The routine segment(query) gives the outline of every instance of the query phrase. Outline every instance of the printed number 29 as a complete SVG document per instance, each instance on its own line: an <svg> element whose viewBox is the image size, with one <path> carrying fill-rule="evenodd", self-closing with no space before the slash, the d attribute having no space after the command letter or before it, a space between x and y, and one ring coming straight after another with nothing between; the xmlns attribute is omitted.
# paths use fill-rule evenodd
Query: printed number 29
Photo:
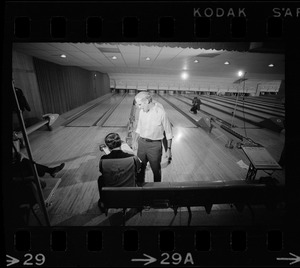
<svg viewBox="0 0 300 268"><path fill-rule="evenodd" d="M36 264L34 265L43 265L45 261L45 256L43 254L39 254L35 255L35 263L32 263L31 260L33 259L33 255L28 253L29 254L25 254L24 257L28 257L29 258L25 260L23 264L24 265L28 265L28 266Z"/></svg>

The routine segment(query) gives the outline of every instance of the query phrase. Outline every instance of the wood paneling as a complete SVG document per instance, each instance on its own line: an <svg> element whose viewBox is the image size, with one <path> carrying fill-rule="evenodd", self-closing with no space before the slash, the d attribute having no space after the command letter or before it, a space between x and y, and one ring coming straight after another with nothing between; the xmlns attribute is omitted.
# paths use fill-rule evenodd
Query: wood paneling
<svg viewBox="0 0 300 268"><path fill-rule="evenodd" d="M32 59L32 57L13 51L12 56L13 76L15 87L21 88L30 106L31 110L30 112L25 110L23 114L24 119L35 117L39 117L40 118L43 113L44 115L44 110L43 110L40 96L39 89L36 76Z"/></svg>

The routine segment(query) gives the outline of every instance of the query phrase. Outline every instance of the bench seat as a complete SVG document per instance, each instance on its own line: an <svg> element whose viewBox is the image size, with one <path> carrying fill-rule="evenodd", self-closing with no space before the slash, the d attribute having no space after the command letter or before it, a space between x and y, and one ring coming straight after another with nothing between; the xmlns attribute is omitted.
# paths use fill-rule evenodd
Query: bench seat
<svg viewBox="0 0 300 268"><path fill-rule="evenodd" d="M240 212L245 205L266 205L267 208L276 206L276 204L285 200L284 191L285 187L281 185L272 186L254 181L226 181L202 182L157 182L145 183L140 187L102 187L102 200L107 214L109 208L122 208L124 211L128 208L139 208L141 212L144 207L159 208L172 208L176 216L178 207L187 207L189 212L189 222L192 215L190 207L196 207L201 206L205 207L207 213L210 213L213 204L234 204Z"/></svg>

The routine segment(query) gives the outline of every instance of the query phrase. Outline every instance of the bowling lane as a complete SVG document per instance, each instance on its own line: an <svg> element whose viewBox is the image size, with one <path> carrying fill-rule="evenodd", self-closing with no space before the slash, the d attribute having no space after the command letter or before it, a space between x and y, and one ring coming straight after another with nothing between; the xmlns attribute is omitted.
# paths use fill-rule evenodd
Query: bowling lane
<svg viewBox="0 0 300 268"><path fill-rule="evenodd" d="M198 120L202 117L204 116L204 114L198 111L198 113L196 114L190 113L191 106L192 105L186 102L181 101L174 96L172 95L165 95L167 96L162 96L165 98L174 105L178 108L189 117L197 121Z"/></svg>
<svg viewBox="0 0 300 268"><path fill-rule="evenodd" d="M104 123L101 125L104 127L126 127L129 121L130 113L132 108L133 102L135 95L126 95L126 96L117 107Z"/></svg>
<svg viewBox="0 0 300 268"><path fill-rule="evenodd" d="M226 104L235 105L237 101L237 108L241 109L246 108L251 111L259 111L263 113L264 114L275 116L284 117L285 115L285 110L280 109L278 108L267 106L264 104L260 104L248 103L243 100L243 97L240 96L236 102L236 99L227 99L223 97L211 95L212 96L201 96L201 98L206 98L212 101L217 101L218 103L222 103Z"/></svg>
<svg viewBox="0 0 300 268"><path fill-rule="evenodd" d="M205 114L202 114L201 111L203 111L214 116L223 120L229 123L231 123L232 119L232 115L230 115L226 114L221 111L216 110L210 107L204 106L206 105L201 105L200 108L199 114L199 118ZM182 102L186 105L187 108L185 109L190 109L192 105L192 101L187 98L184 96L181 95L177 95L173 97L175 99L180 100L179 103ZM244 123L240 120L235 118L234 121L234 122L236 125L238 121L241 126ZM172 101L173 103L173 99L172 98ZM253 125L250 126L254 127ZM247 125L249 125L248 123Z"/></svg>
<svg viewBox="0 0 300 268"><path fill-rule="evenodd" d="M222 112L206 106L201 104L201 109L197 116L200 118L202 115L201 110L216 116L221 119L229 123L233 123L233 125L238 125L232 129L237 133L245 137L248 137L257 142L263 145L275 157L279 159L284 143L285 139L285 134L272 131L264 128L260 128L247 122L244 122L238 118L234 118L232 122L232 116L231 116ZM185 102L188 101L187 98L181 95L177 95L170 99L174 104L180 106L173 99L179 99ZM214 127L212 131L214 134ZM224 131L224 132L226 136L226 131Z"/></svg>
<svg viewBox="0 0 300 268"><path fill-rule="evenodd" d="M203 105L201 105L201 110L217 117L238 128L253 128L257 129L258 128L262 128L257 124L263 120L263 117L253 116L250 115L245 113L245 114L242 113L237 111L233 119L233 112L234 108L222 107L224 105L220 104L212 103L200 97L201 100ZM192 97L180 96L181 95L175 97L179 99L182 101L187 103L191 103L192 101Z"/></svg>
<svg viewBox="0 0 300 268"><path fill-rule="evenodd" d="M111 98L104 101L100 103L94 108L85 113L78 118L69 123L67 126L73 126L78 127L82 126L83 127L87 127L91 126L105 114L108 110L119 102L121 101L121 99L125 96L117 94L116 94L111 97Z"/></svg>
<svg viewBox="0 0 300 268"><path fill-rule="evenodd" d="M174 128L175 127L179 127L196 128L197 126L187 119L185 116L175 109L158 95L154 95L152 96L154 100L159 102L163 105L166 112L170 121Z"/></svg>
<svg viewBox="0 0 300 268"><path fill-rule="evenodd" d="M247 109L244 109L244 112L237 108L236 110L235 107L235 105L229 105L231 106L220 104L222 103L214 103L210 100L205 99L201 98L201 101L202 103L207 105L208 106L213 106L214 108L215 109L222 110L228 114L233 114L235 110L235 118L240 117L240 118L244 118L253 122L257 123L269 117L270 116L263 116L256 114L253 113L255 112L250 113L245 110ZM240 123L237 123L238 121L235 123L239 126L241 126Z"/></svg>
<svg viewBox="0 0 300 268"><path fill-rule="evenodd" d="M207 101L207 103L215 104L217 108L218 107L225 109L229 109L229 111L233 112L236 106L236 115L239 116L243 116L244 113L246 115L245 116L251 120L258 122L271 116L278 116L283 117L286 115L283 113L274 112L269 111L263 107L258 108L252 107L248 105L238 104L236 105L236 102L226 103L222 100L216 100L209 97L206 97L202 96L201 99Z"/></svg>
<svg viewBox="0 0 300 268"><path fill-rule="evenodd" d="M269 100L262 96L245 96L243 102L248 103L252 105L258 105L262 106L275 108L279 110L285 110L284 104L282 104L281 100L276 99L272 98L271 101L269 98ZM235 100L236 98L236 96L220 96L218 97L223 98L231 100Z"/></svg>

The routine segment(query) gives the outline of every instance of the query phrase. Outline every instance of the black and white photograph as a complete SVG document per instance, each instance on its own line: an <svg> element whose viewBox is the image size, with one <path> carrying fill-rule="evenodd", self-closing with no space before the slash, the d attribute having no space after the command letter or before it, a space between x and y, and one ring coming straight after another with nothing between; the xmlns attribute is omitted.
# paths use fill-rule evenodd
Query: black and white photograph
<svg viewBox="0 0 300 268"><path fill-rule="evenodd" d="M12 176L10 185L13 190L9 203L14 223L21 227L49 226L53 227L154 226L257 226L283 223L286 211L285 143L286 115L285 88L285 47L282 42L268 42L12 42L12 72L11 91L13 97L12 108Z"/></svg>

